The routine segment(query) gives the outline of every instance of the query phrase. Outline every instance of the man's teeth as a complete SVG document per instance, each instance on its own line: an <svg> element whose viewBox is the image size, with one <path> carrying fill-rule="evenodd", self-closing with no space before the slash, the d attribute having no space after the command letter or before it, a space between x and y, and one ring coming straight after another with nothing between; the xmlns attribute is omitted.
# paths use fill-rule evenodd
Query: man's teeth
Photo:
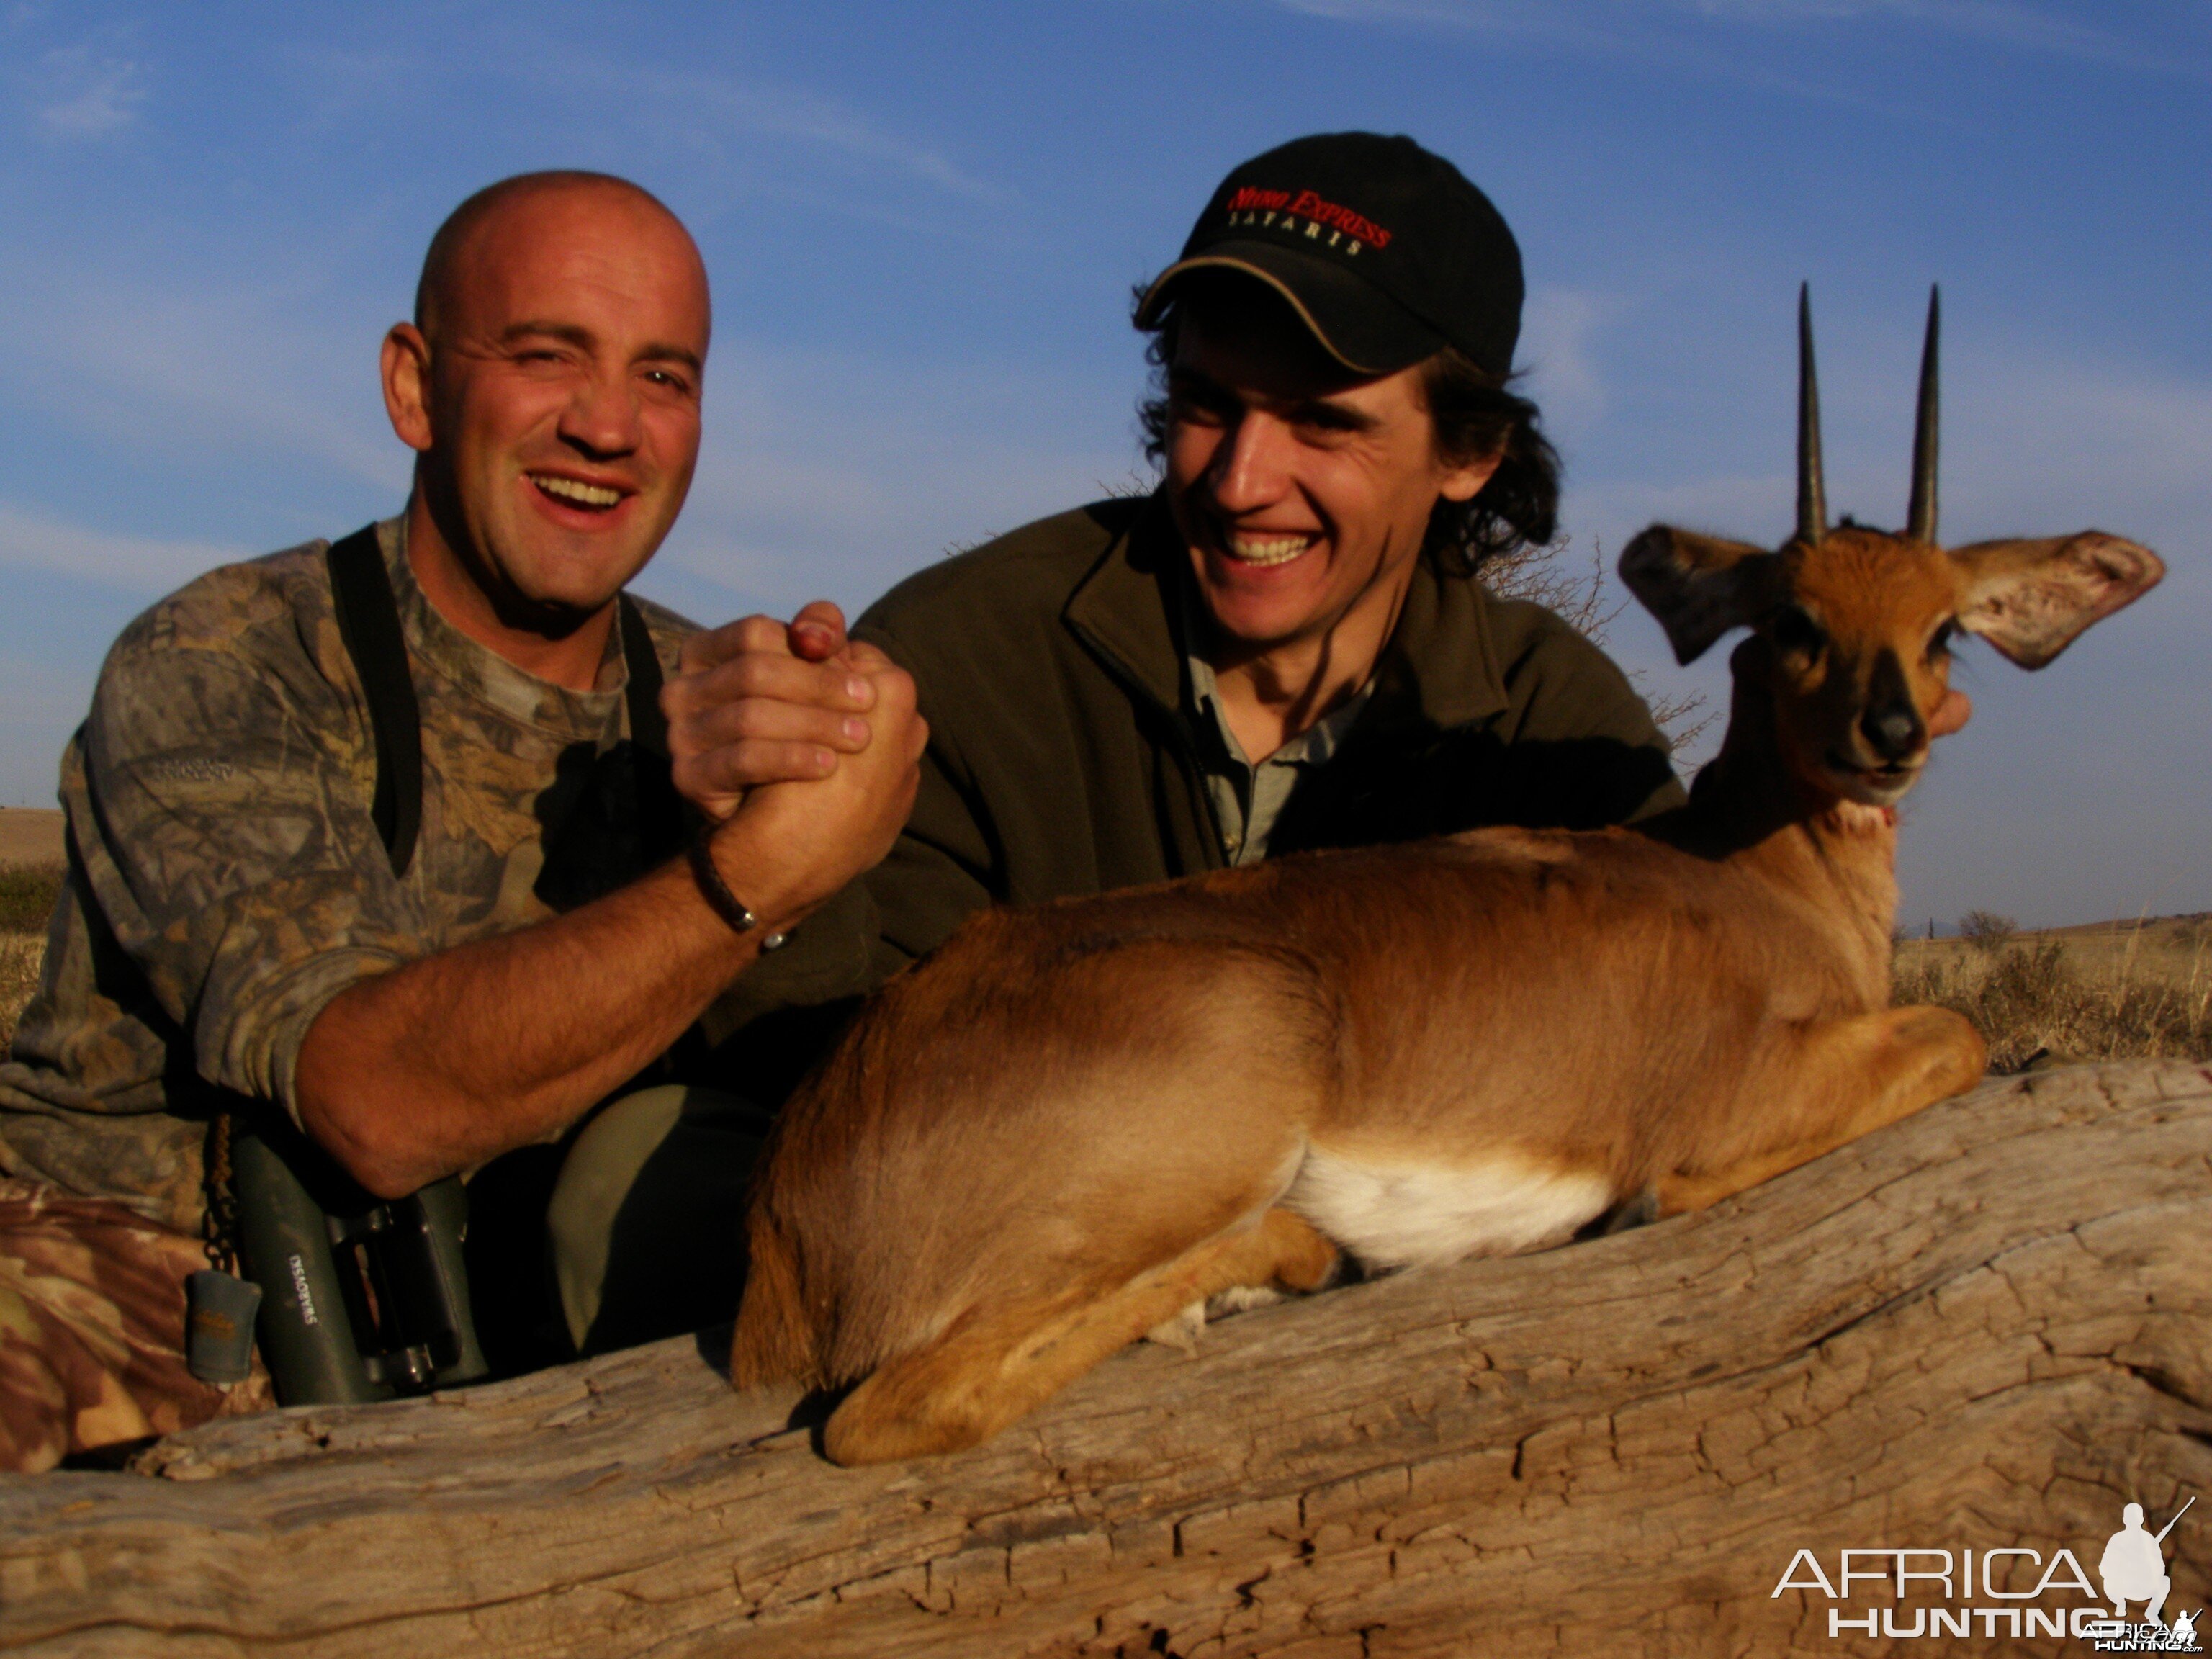
<svg viewBox="0 0 2212 1659"><path fill-rule="evenodd" d="M556 476L531 474L532 481L544 493L581 505L597 508L612 507L623 498L618 490Z"/></svg>
<svg viewBox="0 0 2212 1659"><path fill-rule="evenodd" d="M1276 565L1286 562L1307 550L1314 539L1310 535L1297 534L1283 536L1231 535L1227 539L1228 550L1232 556L1242 562L1261 565Z"/></svg>

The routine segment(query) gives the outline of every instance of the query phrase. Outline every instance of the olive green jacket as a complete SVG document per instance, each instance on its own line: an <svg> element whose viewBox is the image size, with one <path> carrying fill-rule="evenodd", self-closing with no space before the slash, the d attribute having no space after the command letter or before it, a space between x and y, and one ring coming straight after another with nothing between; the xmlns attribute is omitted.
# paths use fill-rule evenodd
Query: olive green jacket
<svg viewBox="0 0 2212 1659"><path fill-rule="evenodd" d="M852 997L943 942L969 914L993 903L1029 903L1146 884L1220 867L1226 862L1187 718L1177 590L1188 556L1158 498L1110 500L1033 524L915 574L872 606L855 628L914 674L930 735L912 818L887 860L797 930L789 946L748 974L715 1017L718 1036L758 1021L733 1080L760 1090L763 1042L819 1046L826 1020L782 1017ZM1626 821L1680 802L1666 742L1620 669L1568 624L1536 605L1497 599L1474 581L1437 574L1423 562L1377 666L1373 696L1333 758L1299 783L1276 823L1268 854L1415 839L1484 825L1589 827ZM799 1070L807 1054L793 1053L767 1070Z"/></svg>

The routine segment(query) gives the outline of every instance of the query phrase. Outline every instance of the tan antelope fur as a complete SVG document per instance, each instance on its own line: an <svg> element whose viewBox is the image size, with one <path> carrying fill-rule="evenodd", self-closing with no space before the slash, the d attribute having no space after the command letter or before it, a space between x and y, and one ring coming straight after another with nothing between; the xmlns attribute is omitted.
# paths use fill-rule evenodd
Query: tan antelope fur
<svg viewBox="0 0 2212 1659"><path fill-rule="evenodd" d="M1936 1007L1889 1008L1894 804L1923 766L1957 629L2033 668L2160 578L2154 554L2100 533L1943 550L1933 543L1932 319L1913 534L1826 526L1813 420L1798 533L1776 552L1654 526L1626 550L1621 572L1687 660L1740 625L1729 733L1683 809L1634 828L1577 832L1490 829L1419 843L1307 854L1139 890L983 914L878 994L786 1109L757 1183L749 1221L751 1261L732 1358L738 1386L788 1378L847 1394L824 1429L827 1455L851 1465L975 1445L1172 1315L1234 1286L1320 1287L1346 1253L1370 1272L1555 1245L1621 1203L1653 1191L1663 1213L1706 1206L1968 1087L1983 1073L1984 1045L1964 1018Z"/></svg>

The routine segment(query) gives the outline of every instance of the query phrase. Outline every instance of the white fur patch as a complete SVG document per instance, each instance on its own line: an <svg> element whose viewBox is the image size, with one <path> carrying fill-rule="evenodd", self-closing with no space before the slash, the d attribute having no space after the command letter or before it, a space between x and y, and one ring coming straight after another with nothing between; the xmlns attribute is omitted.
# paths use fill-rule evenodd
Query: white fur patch
<svg viewBox="0 0 2212 1659"><path fill-rule="evenodd" d="M1217 1322L1230 1316L1274 1304L1287 1299L1285 1293L1269 1285L1234 1285L1215 1293L1206 1301L1203 1310L1207 1322Z"/></svg>
<svg viewBox="0 0 2212 1659"><path fill-rule="evenodd" d="M1206 1323L1206 1303L1203 1300L1194 1300L1176 1315L1152 1328L1141 1340L1155 1344L1173 1348L1188 1355L1195 1355L1199 1339Z"/></svg>
<svg viewBox="0 0 2212 1659"><path fill-rule="evenodd" d="M1282 1202L1370 1267L1389 1268L1444 1263L1473 1255L1504 1255L1560 1242L1605 1210L1613 1197L1609 1183L1595 1173L1559 1171L1506 1153L1462 1168L1425 1163L1386 1164L1316 1149L1310 1151Z"/></svg>
<svg viewBox="0 0 2212 1659"><path fill-rule="evenodd" d="M1174 1348L1187 1354L1195 1354L1200 1339L1207 1325L1234 1315L1286 1300L1284 1293L1267 1285L1256 1286L1231 1286L1200 1301L1194 1301L1173 1316L1148 1331L1142 1340Z"/></svg>

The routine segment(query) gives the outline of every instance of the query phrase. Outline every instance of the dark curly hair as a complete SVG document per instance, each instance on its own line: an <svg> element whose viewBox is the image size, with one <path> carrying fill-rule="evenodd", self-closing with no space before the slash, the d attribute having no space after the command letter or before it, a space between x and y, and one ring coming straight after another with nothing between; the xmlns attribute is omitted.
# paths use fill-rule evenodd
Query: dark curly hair
<svg viewBox="0 0 2212 1659"><path fill-rule="evenodd" d="M1526 547L1549 545L1557 537L1560 464L1557 451L1540 429L1538 405L1508 389L1509 380L1484 370L1455 348L1448 347L1420 365L1420 392L1433 420L1437 457L1448 466L1462 465L1495 455L1500 465L1485 487L1468 502L1438 500L1432 512L1422 553L1446 574L1471 577L1486 562ZM1248 299L1253 285L1248 277L1206 272L1181 278L1178 296L1152 326L1136 324L1149 337L1146 356L1152 371L1150 390L1138 409L1146 454L1156 463L1164 459L1170 417L1165 377L1174 356L1181 320L1194 304L1201 311L1232 292Z"/></svg>

